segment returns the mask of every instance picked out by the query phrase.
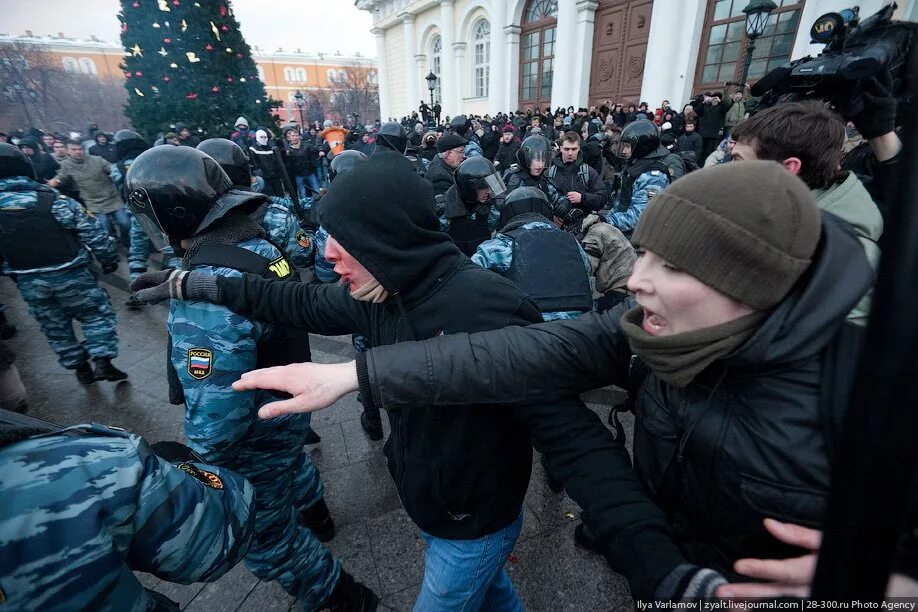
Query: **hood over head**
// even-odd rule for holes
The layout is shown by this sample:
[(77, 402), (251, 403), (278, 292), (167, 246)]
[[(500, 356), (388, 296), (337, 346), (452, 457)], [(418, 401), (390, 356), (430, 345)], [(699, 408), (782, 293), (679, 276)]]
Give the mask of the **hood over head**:
[(233, 126), (237, 128), (241, 126), (242, 126), (247, 129), (249, 128), (249, 124), (247, 120), (244, 116), (240, 116), (236, 121)]
[(268, 146), (268, 135), (266, 131), (262, 129), (256, 131), (255, 139), (259, 146)]
[(390, 295), (400, 294), (404, 297), (424, 294), (428, 286), (444, 273), (447, 267), (457, 265), (465, 258), (447, 235), (439, 231), (439, 221), (436, 217), (432, 184), (419, 176), (409, 161), (394, 151), (382, 150), (367, 159), (357, 161), (353, 171), (340, 174), (331, 184), (322, 201), (319, 213), (321, 223), (346, 251), (365, 267)]

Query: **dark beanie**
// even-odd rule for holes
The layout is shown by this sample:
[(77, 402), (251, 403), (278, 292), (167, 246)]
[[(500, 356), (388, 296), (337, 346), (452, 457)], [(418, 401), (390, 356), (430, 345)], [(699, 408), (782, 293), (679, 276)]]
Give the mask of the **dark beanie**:
[(781, 301), (808, 267), (820, 238), (820, 213), (807, 186), (774, 161), (741, 161), (703, 169), (686, 175), (654, 198), (641, 215), (632, 240), (635, 245), (652, 252), (725, 295), (759, 310), (771, 308)]
[(469, 141), (455, 134), (447, 134), (438, 140), (437, 147), (438, 152), (442, 153), (455, 148), (467, 145)]

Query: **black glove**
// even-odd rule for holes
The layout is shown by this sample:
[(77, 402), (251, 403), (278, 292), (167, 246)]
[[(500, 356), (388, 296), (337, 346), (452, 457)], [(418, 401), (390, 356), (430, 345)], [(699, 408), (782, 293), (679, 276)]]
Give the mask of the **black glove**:
[(726, 579), (718, 572), (711, 569), (689, 564), (683, 564), (678, 566), (659, 582), (654, 592), (654, 599), (661, 600), (689, 601), (701, 598), (708, 598), (715, 597), (716, 589), (720, 586), (727, 583)]
[(133, 297), (139, 301), (147, 303), (156, 303), (169, 299), (189, 300), (190, 301), (199, 300), (215, 302), (218, 294), (216, 277), (200, 272), (193, 272), (171, 269), (149, 272), (142, 274), (130, 284)]
[(891, 78), (889, 72), (885, 70), (877, 75), (861, 81), (861, 88), (860, 95), (855, 97), (857, 101), (841, 109), (843, 115), (852, 122), (865, 139), (875, 138), (894, 131), (897, 111), (897, 100), (891, 92)]
[(572, 226), (576, 224), (581, 222), (585, 216), (584, 211), (578, 208), (572, 208), (563, 218), (565, 225)]
[(563, 220), (565, 219), (570, 211), (572, 206), (570, 201), (565, 197), (557, 199), (559, 200), (554, 203), (553, 209), (554, 215)]
[(101, 266), (103, 274), (109, 274), (117, 270), (118, 266), (118, 262), (116, 261), (111, 263), (103, 264)]

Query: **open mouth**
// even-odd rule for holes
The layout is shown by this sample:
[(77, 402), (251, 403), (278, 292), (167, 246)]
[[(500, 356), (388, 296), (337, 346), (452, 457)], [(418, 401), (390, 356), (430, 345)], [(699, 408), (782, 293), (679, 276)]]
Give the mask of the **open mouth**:
[(644, 331), (652, 335), (659, 335), (666, 328), (666, 321), (664, 318), (645, 308), (643, 310), (643, 320), (642, 327)]

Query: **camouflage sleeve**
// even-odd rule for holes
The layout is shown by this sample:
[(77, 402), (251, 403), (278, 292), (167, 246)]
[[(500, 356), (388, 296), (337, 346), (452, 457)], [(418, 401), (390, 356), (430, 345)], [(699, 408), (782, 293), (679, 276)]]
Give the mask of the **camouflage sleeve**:
[(636, 226), (640, 216), (650, 199), (665, 189), (668, 185), (668, 180), (664, 173), (655, 170), (640, 175), (635, 181), (630, 205), (625, 211), (609, 213), (607, 217), (609, 222), (623, 232), (632, 232)]
[(479, 245), (477, 251), (471, 257), (472, 262), (486, 269), (489, 269), (502, 274), (509, 270), (512, 260), (512, 244), (510, 239), (498, 234), (495, 238), (486, 241)]
[(137, 450), (142, 465), (128, 563), (132, 569), (151, 573), (165, 580), (184, 584), (216, 580), (245, 557), (248, 551), (254, 529), (254, 489), (244, 478), (226, 469), (195, 463), (181, 463), (176, 466), (155, 455), (145, 441), (138, 439)]
[(315, 276), (322, 282), (327, 283), (332, 283), (337, 282), (340, 277), (333, 269), (335, 267), (326, 260), (324, 254), (328, 236), (328, 232), (324, 227), (320, 226), (316, 233), (315, 240), (316, 252), (315, 256), (314, 269)]
[(110, 164), (110, 175), (113, 182), (119, 195), (123, 195), (124, 177), (119, 168), (117, 164)]
[(254, 417), (257, 393), (252, 391), (240, 393), (233, 390), (231, 384), (240, 378), (242, 374), (256, 367), (256, 344), (260, 329), (254, 323), (222, 306), (205, 302), (181, 302), (174, 299), (170, 305), (169, 328), (172, 339), (171, 359), (185, 394), (185, 432), (190, 447), (207, 461), (219, 463), (228, 455), (234, 455), (238, 442), (246, 435)]
[(61, 225), (69, 229), (76, 231), (82, 243), (91, 250), (100, 263), (107, 264), (118, 261), (117, 241), (96, 218), (92, 216), (77, 202), (65, 196), (58, 196), (52, 208), (52, 213)]
[(467, 158), (483, 156), (483, 151), (479, 144), (473, 141), (469, 141), (465, 148), (465, 157)]
[(128, 266), (132, 282), (140, 274), (146, 271), (148, 259), (153, 249), (152, 242), (140, 224), (130, 211), (129, 214), (131, 216), (130, 239), (130, 245), (128, 255)]
[(263, 223), (271, 242), (283, 248), (297, 267), (306, 268), (313, 264), (315, 253), (315, 241), (313, 236), (300, 228), (299, 224), (289, 208), (293, 203), (287, 198), (272, 198), (272, 202), (276, 200), (286, 201), (283, 206), (272, 203), (266, 212)]

